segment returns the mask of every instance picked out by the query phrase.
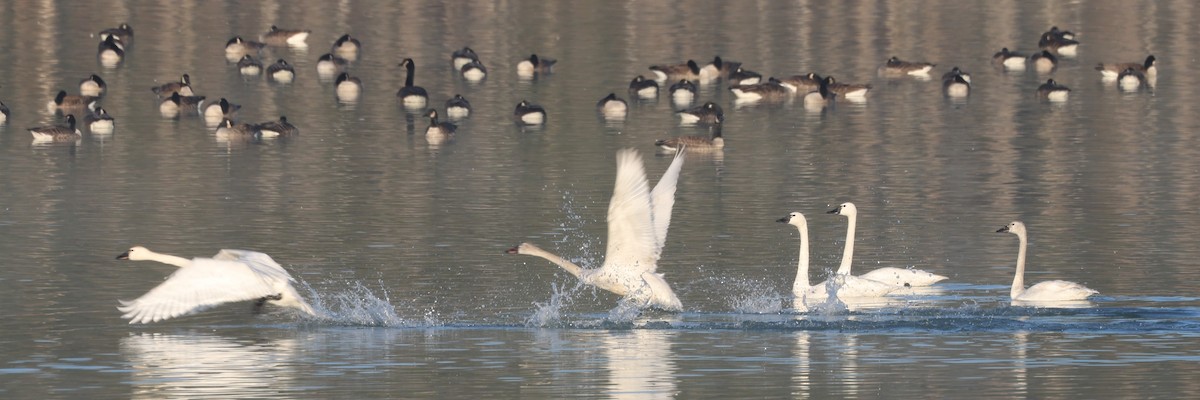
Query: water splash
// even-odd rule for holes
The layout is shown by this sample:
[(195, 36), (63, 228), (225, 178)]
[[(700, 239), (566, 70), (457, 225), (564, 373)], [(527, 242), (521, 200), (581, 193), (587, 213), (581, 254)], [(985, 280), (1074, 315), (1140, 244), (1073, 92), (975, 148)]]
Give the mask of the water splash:
[(573, 289), (569, 289), (560, 288), (557, 283), (552, 283), (552, 295), (548, 302), (544, 303), (534, 302), (535, 312), (526, 319), (525, 325), (529, 327), (549, 327), (560, 326), (562, 323), (562, 310), (566, 307), (573, 303), (573, 295), (581, 285), (577, 283)]
[[(311, 319), (314, 323), (337, 325), (397, 327), (417, 325), (416, 323), (400, 316), (396, 306), (392, 304), (388, 293), (380, 280), (378, 294), (360, 281), (345, 282), (342, 290), (326, 289), (322, 292), (317, 291), (306, 282), (298, 283), (319, 316)], [(433, 325), (437, 323), (435, 313), (425, 313), (424, 325)], [(333, 285), (322, 285), (327, 287)]]

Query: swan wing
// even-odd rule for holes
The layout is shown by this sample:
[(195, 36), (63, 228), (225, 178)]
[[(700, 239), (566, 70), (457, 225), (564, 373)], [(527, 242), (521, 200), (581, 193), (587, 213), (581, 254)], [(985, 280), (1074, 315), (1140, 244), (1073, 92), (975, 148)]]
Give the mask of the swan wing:
[(617, 152), (617, 173), (613, 195), (610, 201), (607, 217), (608, 231), (606, 254), (603, 268), (617, 268), (633, 272), (653, 272), (657, 261), (655, 233), (652, 216), (650, 193), (641, 157), (634, 149), (623, 149)]
[(906, 286), (915, 287), (930, 286), (939, 281), (947, 279), (947, 277), (931, 273), (923, 270), (891, 267), (883, 267), (858, 276), (858, 277), (885, 283), (896, 286)]
[(268, 255), (264, 253), (246, 250), (230, 249), (221, 249), (212, 259), (218, 260), (238, 262), (242, 263), (258, 274), (277, 280), (291, 282), (295, 281), (285, 269)]
[(642, 277), (646, 285), (642, 290), (649, 290), (648, 305), (659, 308), (666, 311), (678, 311), (682, 310), (682, 306), (681, 302), (666, 281), (663, 274), (651, 272), (643, 272)]
[(654, 251), (654, 259), (658, 259), (664, 246), (670, 224), (676, 189), (684, 159), (685, 152), (680, 149), (670, 165), (651, 192), (652, 216), (656, 243)]
[(130, 319), (130, 323), (149, 323), (198, 312), (225, 303), (252, 300), (279, 294), (269, 276), (263, 276), (243, 263), (234, 261), (197, 258), (192, 261), (192, 266), (181, 268), (167, 278), (164, 282), (137, 299), (132, 301), (122, 301), (119, 310), (125, 313), (122, 317)]

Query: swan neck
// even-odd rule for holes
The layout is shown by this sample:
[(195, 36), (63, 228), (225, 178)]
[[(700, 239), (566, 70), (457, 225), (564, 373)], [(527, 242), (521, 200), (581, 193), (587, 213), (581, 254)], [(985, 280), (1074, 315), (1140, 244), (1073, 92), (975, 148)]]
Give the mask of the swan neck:
[(841, 263), (836, 274), (847, 275), (851, 274), (851, 266), (854, 247), (854, 243), (856, 227), (856, 214), (848, 215), (848, 225), (843, 255), (841, 261)]
[(1021, 295), (1025, 291), (1023, 280), (1026, 260), (1027, 238), (1026, 234), (1022, 233), (1018, 233), (1019, 243), (1019, 252), (1018, 254), (1016, 270), (1010, 293), (1010, 298), (1015, 299)]
[(809, 270), (809, 244), (808, 231), (806, 227), (798, 227), (800, 234), (800, 241), (799, 258), (796, 277), (793, 286), (793, 294), (799, 294), (808, 290), (810, 286), (808, 274)]
[(579, 266), (557, 255), (536, 247), (534, 247), (528, 251), (529, 255), (537, 256), (545, 259), (559, 266), (577, 278), (581, 278), (581, 276), (583, 269)]
[(185, 268), (191, 266), (191, 260), (181, 257), (147, 251), (146, 259), (176, 266), (180, 268)]

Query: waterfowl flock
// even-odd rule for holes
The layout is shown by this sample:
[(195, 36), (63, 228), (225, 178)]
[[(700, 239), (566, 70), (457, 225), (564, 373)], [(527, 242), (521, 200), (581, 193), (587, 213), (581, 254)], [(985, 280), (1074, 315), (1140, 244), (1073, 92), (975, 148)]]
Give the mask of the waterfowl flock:
[[(638, 74), (628, 83), (627, 94), (635, 99), (657, 99), (665, 84), (681, 123), (709, 126), (709, 135), (672, 137), (655, 140), (655, 147), (677, 154), (658, 183), (650, 188), (641, 156), (632, 148), (617, 152), (616, 181), (608, 213), (608, 247), (602, 266), (590, 270), (526, 242), (512, 248), (508, 253), (538, 256), (558, 265), (582, 282), (619, 295), (641, 306), (677, 311), (684, 307), (657, 265), (664, 245), (679, 176), (688, 152), (720, 151), (726, 144), (720, 128), (727, 117), (722, 107), (714, 101), (702, 99), (698, 86), (724, 83), (738, 102), (801, 102), (806, 107), (822, 108), (844, 101), (865, 103), (876, 88), (872, 83), (843, 83), (832, 76), (810, 72), (777, 78), (749, 70), (743, 63), (715, 57), (703, 66), (695, 60), (647, 66), (653, 79)], [(213, 258), (187, 260), (134, 247), (121, 258), (152, 260), (180, 266), (180, 271), (143, 297), (120, 307), (130, 322), (151, 322), (195, 312), (225, 302), (250, 300), (279, 302), (312, 315), (313, 311), (289, 284), (294, 280), (264, 253), (224, 250)], [(851, 275), (857, 207), (847, 202), (830, 212), (849, 219), (842, 264), (824, 283), (813, 285), (809, 276), (808, 221), (800, 211), (778, 220), (796, 227), (800, 233), (800, 258), (792, 294), (802, 303), (834, 297), (877, 297), (900, 293), (909, 288), (933, 285), (949, 278), (919, 269), (886, 267), (858, 275)], [(241, 106), (222, 96), (217, 102), (197, 93), (187, 72), (177, 79), (148, 89), (159, 98), (159, 112), (168, 119), (202, 115), (215, 136), (241, 140), (297, 136), (300, 130), (285, 117), (258, 123), (236, 122)], [(36, 142), (74, 142), (84, 136), (77, 124), (81, 117), (92, 135), (113, 134), (116, 124), (112, 115), (100, 105), (108, 89), (103, 77), (93, 74), (79, 81), (79, 95), (60, 90), (46, 105), (49, 112), (62, 115), (63, 123), (27, 129)], [(264, 75), (271, 81), (284, 85), (297, 79), (297, 69), (283, 57), (264, 67), (262, 53), (271, 46), (306, 46), (312, 31), (271, 27), (255, 41), (236, 36), (225, 42), (225, 56), (240, 75)], [(443, 114), (434, 106), (429, 91), (419, 85), (416, 59), (404, 57), (397, 65), (404, 74), (404, 83), (396, 93), (396, 101), (406, 109), (422, 110), (428, 122), (424, 137), (431, 143), (452, 143), (459, 127), (450, 120), (469, 118), (472, 104), (460, 93), (446, 99)], [(1039, 37), (1038, 50), (1028, 55), (1004, 47), (990, 58), (993, 65), (1005, 71), (1022, 70), (1030, 65), (1040, 74), (1052, 73), (1065, 58), (1076, 58), (1079, 44), (1074, 34), (1054, 27)], [(1020, 244), (1010, 299), (1024, 302), (1084, 300), (1098, 292), (1075, 282), (1049, 281), (1026, 288), (1023, 282), (1027, 233), (1024, 223), (1014, 222), (997, 231), (1017, 234)], [(363, 48), (359, 40), (347, 34), (337, 38), (315, 63), (318, 75), (332, 78), (339, 100), (352, 101), (363, 91), (362, 81), (349, 73)], [(1117, 82), (1124, 91), (1154, 87), (1158, 61), (1152, 54), (1140, 62), (1099, 63), (1095, 68), (1105, 82)], [(132, 49), (133, 29), (127, 24), (101, 31), (97, 56), (103, 66), (118, 65)], [(891, 56), (877, 67), (880, 78), (929, 80), (937, 64)], [(229, 273), (226, 283), (246, 284), (243, 293), (219, 298), (202, 290), (188, 279), (205, 268), (221, 268)], [(465, 47), (450, 53), (450, 63), (464, 80), (477, 82), (488, 78), (487, 69), (475, 50)], [(520, 77), (551, 73), (570, 63), (532, 53), (513, 66)], [(542, 125), (550, 121), (547, 108), (523, 98), (517, 102), (511, 117), (517, 125)], [(945, 96), (959, 98), (971, 96), (971, 75), (956, 66), (940, 76)], [(628, 115), (629, 103), (612, 91), (596, 103), (597, 112), (609, 119), (623, 119)], [(1052, 102), (1068, 101), (1071, 89), (1048, 77), (1034, 95)], [(0, 101), (0, 123), (6, 123), (12, 110)]]

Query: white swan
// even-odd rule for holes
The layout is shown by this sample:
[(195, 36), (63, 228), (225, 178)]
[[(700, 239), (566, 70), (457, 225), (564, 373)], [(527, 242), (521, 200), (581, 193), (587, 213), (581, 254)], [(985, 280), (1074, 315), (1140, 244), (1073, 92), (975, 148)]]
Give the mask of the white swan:
[(130, 319), (130, 324), (155, 322), (179, 316), (191, 314), (225, 303), (242, 301), (257, 300), (256, 308), (267, 301), (285, 307), (291, 307), (314, 317), (317, 313), (301, 298), (292, 285), (294, 278), (267, 254), (252, 251), (223, 249), (211, 258), (194, 258), (190, 260), (181, 257), (156, 253), (138, 245), (117, 256), (117, 260), (151, 260), (180, 267), (162, 283), (134, 301), (119, 301), (123, 305), (117, 308), (125, 314), (121, 317)]
[(507, 253), (538, 256), (555, 263), (585, 283), (628, 298), (643, 305), (678, 312), (683, 306), (661, 274), (655, 271), (666, 237), (674, 201), (674, 196), (685, 152), (678, 153), (656, 186), (650, 191), (641, 156), (634, 149), (624, 149), (617, 152), (617, 177), (607, 216), (608, 226), (607, 246), (604, 263), (597, 269), (585, 269), (554, 254), (528, 243), (509, 249)]
[[(828, 281), (815, 285), (809, 285), (809, 245), (807, 221), (801, 212), (792, 212), (787, 216), (776, 221), (796, 226), (800, 233), (800, 246), (797, 273), (792, 289), (793, 295), (798, 302), (803, 303), (813, 300), (823, 300), (829, 297), (829, 288)], [(899, 287), (885, 283), (848, 275), (834, 276), (834, 282), (840, 285), (835, 288), (835, 297), (844, 298), (880, 297), (899, 289)]]
[[(916, 269), (888, 267), (883, 267), (861, 275), (858, 277), (893, 285), (907, 287), (913, 287), (930, 286), (939, 281), (947, 279), (947, 277)], [(843, 255), (837, 274), (850, 275), (856, 226), (857, 212), (856, 205), (847, 201), (828, 213), (842, 215), (848, 217), (848, 227)]]
[(1025, 289), (1023, 279), (1026, 257), (1027, 233), (1025, 225), (1019, 221), (1014, 221), (995, 232), (1007, 232), (1017, 235), (1019, 239), (1019, 251), (1015, 275), (1010, 292), (1011, 301), (1043, 302), (1084, 300), (1098, 292), (1078, 283), (1060, 280), (1044, 281)]

